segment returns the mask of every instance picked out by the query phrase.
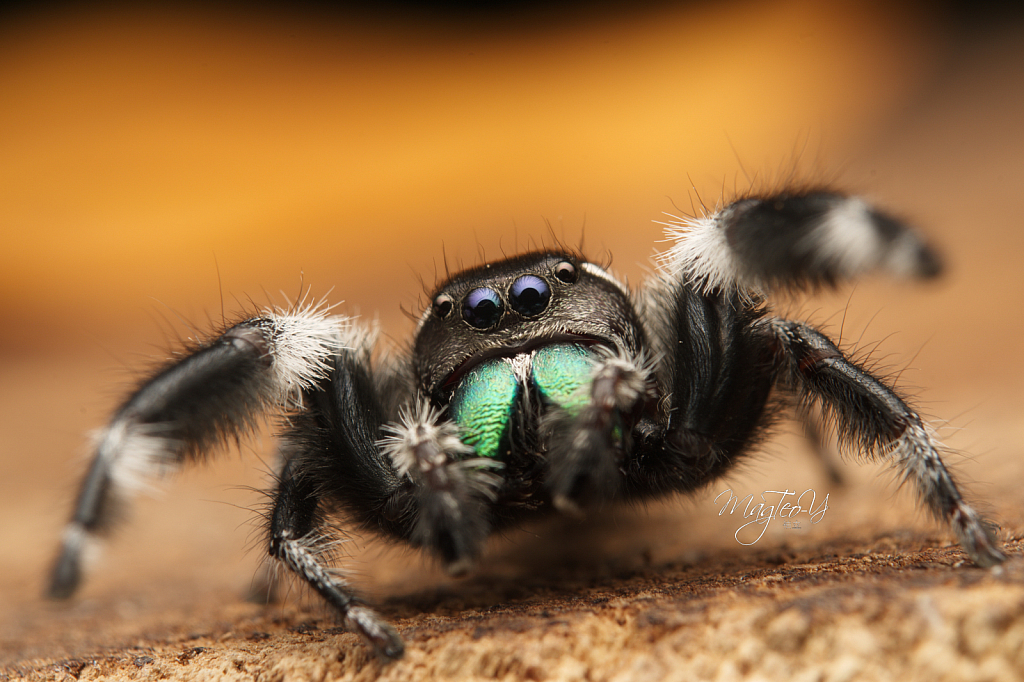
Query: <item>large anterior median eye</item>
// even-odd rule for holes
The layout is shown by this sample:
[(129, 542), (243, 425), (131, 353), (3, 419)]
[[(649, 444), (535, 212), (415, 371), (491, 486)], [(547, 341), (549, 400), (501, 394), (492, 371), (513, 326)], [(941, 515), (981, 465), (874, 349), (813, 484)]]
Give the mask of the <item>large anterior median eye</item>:
[(471, 291), (464, 300), (462, 310), (463, 318), (471, 325), (479, 329), (486, 329), (492, 327), (498, 323), (504, 313), (504, 305), (501, 298), (493, 289), (482, 287)]
[(539, 314), (546, 308), (550, 300), (551, 292), (547, 283), (539, 277), (532, 275), (523, 275), (514, 281), (509, 290), (509, 298), (511, 307), (517, 312), (526, 317), (531, 317)]

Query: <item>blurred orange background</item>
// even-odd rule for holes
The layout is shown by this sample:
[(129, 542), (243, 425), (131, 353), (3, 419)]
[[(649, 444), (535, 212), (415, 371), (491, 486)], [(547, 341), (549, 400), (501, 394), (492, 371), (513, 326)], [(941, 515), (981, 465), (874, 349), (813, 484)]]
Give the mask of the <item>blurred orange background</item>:
[(442, 255), (471, 263), (546, 236), (545, 220), (575, 243), (586, 225), (587, 243), (613, 252), (620, 267), (631, 274), (650, 254), (661, 230), (650, 220), (673, 208), (667, 196), (690, 209), (691, 180), (707, 201), (749, 184), (739, 168), (776, 175), (794, 162), (845, 161), (897, 107), (908, 105), (935, 46), (920, 16), (839, 2), (822, 11), (819, 2), (741, 3), (551, 17), (502, 27), (499, 22), (388, 21), (381, 17), (316, 17), (198, 10), (83, 10), (7, 25), (0, 49), (0, 88), (6, 101), (0, 113), (0, 221), (6, 238), (0, 268), (0, 310), (7, 321), (1, 347), (34, 348), (85, 327), (101, 337), (151, 314), (154, 299), (188, 317), (206, 311), (219, 316), (219, 294), (264, 299), (260, 288), (296, 294), (301, 272), (316, 293), (335, 287), (334, 297), (394, 321), (398, 303), (414, 304), (418, 275), (431, 282)]
[[(443, 264), (473, 264), (556, 237), (614, 257), (613, 269), (637, 284), (661, 236), (660, 215), (791, 180), (828, 182), (866, 195), (923, 227), (949, 255), (950, 276), (936, 287), (902, 287), (876, 281), (808, 299), (787, 309), (837, 327), (846, 309), (846, 339), (885, 340), (879, 355), (899, 369), (914, 360), (902, 381), (918, 387), (927, 411), (972, 427), (958, 444), (980, 456), (966, 470), (994, 484), (983, 491), (1020, 520), (1019, 504), (1004, 503), (1021, 469), (1021, 315), (1016, 305), (1022, 249), (1024, 70), (1019, 32), (993, 26), (972, 33), (926, 6), (791, 0), (653, 5), (628, 11), (610, 7), (454, 18), (410, 10), (402, 16), (319, 10), (68, 8), (13, 16), (0, 27), (0, 496), (4, 503), (0, 546), (24, 548), (0, 555), (0, 587), (17, 605), (33, 599), (65, 513), (87, 430), (101, 424), (128, 382), (181, 337), (243, 307), (293, 300), (302, 286), (342, 304), (338, 310), (380, 320), (394, 343), (407, 341), (413, 327), (400, 308), (416, 312)], [(195, 500), (255, 500), (224, 488), (234, 483), (258, 484), (260, 464), (230, 460), (202, 479), (189, 473), (179, 485), (180, 507), (144, 507), (128, 536), (178, 534), (197, 553), (221, 563), (231, 531), (249, 512)]]

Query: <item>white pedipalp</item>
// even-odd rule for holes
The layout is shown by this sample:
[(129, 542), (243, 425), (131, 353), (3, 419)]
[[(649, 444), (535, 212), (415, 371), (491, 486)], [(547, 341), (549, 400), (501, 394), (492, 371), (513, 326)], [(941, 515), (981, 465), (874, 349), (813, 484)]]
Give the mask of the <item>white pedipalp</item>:
[(459, 458), (472, 454), (474, 449), (460, 441), (458, 428), (453, 422), (442, 419), (440, 411), (434, 408), (425, 399), (403, 409), (400, 413), (399, 422), (383, 425), (382, 430), (386, 435), (378, 441), (378, 445), (390, 458), (397, 472), (403, 476), (414, 475), (414, 468), (418, 467), (416, 448), (425, 443), (433, 443), (443, 457), (452, 456)]

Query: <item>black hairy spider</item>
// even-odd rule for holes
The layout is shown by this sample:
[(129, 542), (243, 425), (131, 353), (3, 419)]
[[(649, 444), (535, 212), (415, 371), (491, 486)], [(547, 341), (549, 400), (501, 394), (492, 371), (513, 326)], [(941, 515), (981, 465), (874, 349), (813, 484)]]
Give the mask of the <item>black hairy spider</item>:
[(968, 556), (983, 567), (1005, 560), (990, 525), (962, 497), (930, 429), (896, 391), (849, 359), (824, 334), (805, 324), (773, 316), (764, 301), (772, 289), (828, 285), (875, 268), (912, 277), (933, 277), (941, 268), (935, 252), (904, 224), (857, 199), (821, 190), (781, 193), (738, 200), (711, 215), (672, 223), (667, 234), (673, 243), (644, 287), (632, 293), (606, 270), (564, 249), (533, 252), (456, 273), (437, 287), (420, 319), (410, 354), (395, 360), (372, 359), (375, 336), (351, 320), (314, 307), (267, 311), (233, 325), (160, 369), (125, 401), (99, 436), (53, 571), (49, 595), (66, 599), (80, 584), (83, 546), (111, 525), (114, 509), (147, 475), (197, 459), (223, 441), (248, 434), (266, 414), (286, 413), (276, 486), (267, 520), (269, 554), (316, 590), (375, 651), (388, 658), (401, 657), (404, 645), (396, 630), (366, 606), (329, 564), (330, 516), (338, 511), (357, 527), (428, 550), (455, 574), (471, 568), (489, 534), (550, 509), (575, 513), (609, 500), (635, 501), (701, 489), (744, 458), (776, 411), (772, 395), (795, 395), (798, 415), (823, 414), (844, 445), (890, 464), (915, 487), (923, 505), (951, 527)]

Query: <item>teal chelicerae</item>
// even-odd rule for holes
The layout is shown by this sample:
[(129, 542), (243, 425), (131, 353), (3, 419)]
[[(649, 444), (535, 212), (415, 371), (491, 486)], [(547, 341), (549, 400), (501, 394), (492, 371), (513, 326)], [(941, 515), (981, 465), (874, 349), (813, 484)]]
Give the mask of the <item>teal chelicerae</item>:
[(493, 358), (474, 367), (459, 383), (450, 402), (450, 415), (462, 430), (462, 440), (473, 448), (479, 457), (498, 458), (520, 390), (527, 385), (535, 389), (544, 403), (575, 413), (587, 403), (588, 393), (586, 389), (590, 382), (594, 364), (594, 353), (582, 344), (552, 344), (533, 351), (526, 362), (522, 362), (523, 356)]

